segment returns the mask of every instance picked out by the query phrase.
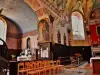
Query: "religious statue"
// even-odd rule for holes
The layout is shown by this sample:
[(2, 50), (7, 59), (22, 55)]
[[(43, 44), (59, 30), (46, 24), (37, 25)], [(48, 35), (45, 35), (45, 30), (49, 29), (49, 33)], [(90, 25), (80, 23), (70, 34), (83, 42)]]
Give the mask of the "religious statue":
[(61, 43), (61, 35), (59, 30), (58, 29), (57, 35), (58, 43)]

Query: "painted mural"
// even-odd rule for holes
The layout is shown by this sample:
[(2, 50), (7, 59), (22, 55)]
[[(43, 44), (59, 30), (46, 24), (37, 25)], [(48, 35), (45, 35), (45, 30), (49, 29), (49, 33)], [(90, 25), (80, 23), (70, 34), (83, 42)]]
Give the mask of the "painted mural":
[(39, 8), (40, 6), (40, 4), (36, 1), (38, 0), (33, 0), (34, 5), (33, 6), (35, 10)]
[[(37, 0), (38, 4), (39, 2), (41, 7), (42, 4), (42, 7), (34, 11), (37, 13), (38, 19), (39, 17), (44, 18), (43, 16), (45, 16), (45, 15), (49, 17), (50, 22), (48, 22), (50, 26), (48, 29), (48, 33), (49, 31), (51, 32), (47, 34), (49, 34), (48, 38), (49, 36), (49, 39), (45, 39), (45, 36), (43, 32), (45, 32), (45, 31), (42, 25), (43, 21), (42, 24), (41, 22), (39, 27), (38, 25), (39, 31), (39, 41), (43, 42), (46, 41), (52, 41), (50, 42), (54, 41), (55, 43), (66, 44), (67, 46), (68, 42), (68, 37), (67, 28), (67, 24), (70, 24), (71, 21), (69, 17), (70, 17), (71, 14), (74, 9), (74, 8), (77, 4), (78, 1), (79, 1), (83, 4), (80, 5), (82, 5), (82, 9), (80, 9), (86, 12), (83, 12), (84, 17), (87, 18), (88, 18), (91, 11), (92, 10), (93, 2), (97, 0), (74, 0), (73, 1), (71, 0)], [(59, 23), (63, 22), (62, 18), (61, 17), (64, 16), (68, 16), (68, 20), (70, 21), (66, 21), (66, 17), (65, 19), (64, 17), (65, 21), (64, 19), (65, 22), (62, 27), (62, 24)], [(50, 14), (54, 16), (51, 16), (55, 18), (54, 19), (51, 23), (52, 18), (51, 20), (49, 16)], [(59, 34), (60, 32), (60, 36), (59, 38)], [(34, 4), (32, 1), (33, 5), (34, 5)], [(47, 9), (47, 13), (46, 11)]]
[(39, 35), (38, 38), (39, 42), (45, 42), (49, 41), (49, 26), (48, 22), (44, 19), (43, 19), (39, 21), (38, 26)]
[(93, 10), (90, 16), (90, 19), (99, 19), (100, 17), (100, 8), (97, 8)]
[(40, 17), (44, 15), (45, 15), (44, 10), (43, 8), (40, 9), (36, 11), (38, 17)]
[(67, 1), (68, 0), (47, 0), (51, 3), (54, 3), (57, 7), (58, 8), (61, 10), (63, 10), (65, 8)]

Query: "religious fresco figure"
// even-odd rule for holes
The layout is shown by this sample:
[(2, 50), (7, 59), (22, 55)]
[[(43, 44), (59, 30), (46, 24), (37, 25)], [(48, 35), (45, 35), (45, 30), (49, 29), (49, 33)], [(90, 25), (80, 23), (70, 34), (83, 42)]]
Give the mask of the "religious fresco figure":
[(58, 8), (62, 10), (66, 8), (65, 7), (67, 2), (67, 0), (55, 0), (58, 7)]
[(49, 26), (48, 22), (44, 19), (43, 19), (39, 21), (38, 26), (38, 31), (39, 33), (38, 38), (39, 42), (44, 42), (49, 41)]
[(96, 19), (100, 18), (100, 8), (95, 8), (97, 9), (93, 10), (90, 16), (91, 19)]

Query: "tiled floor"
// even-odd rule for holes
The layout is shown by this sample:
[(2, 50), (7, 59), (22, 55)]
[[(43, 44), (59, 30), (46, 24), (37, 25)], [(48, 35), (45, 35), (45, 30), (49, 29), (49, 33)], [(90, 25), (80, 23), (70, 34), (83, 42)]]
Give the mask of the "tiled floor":
[[(64, 72), (62, 73), (56, 75), (92, 75), (92, 70), (87, 68), (83, 68), (89, 63), (84, 63), (84, 64), (76, 68), (69, 68), (66, 66), (65, 65)], [(6, 74), (9, 75), (9, 72)], [(67, 67), (67, 68), (66, 69), (66, 67)]]
[(80, 70), (76, 68), (77, 69), (65, 69), (63, 73), (57, 74), (60, 75), (92, 75), (92, 71), (87, 69), (82, 69)]
[[(57, 74), (60, 75), (92, 75), (92, 70), (88, 68), (85, 68), (85, 66), (89, 63), (84, 63), (84, 64), (76, 68), (65, 68), (63, 73)], [(65, 67), (67, 67), (66, 65)]]

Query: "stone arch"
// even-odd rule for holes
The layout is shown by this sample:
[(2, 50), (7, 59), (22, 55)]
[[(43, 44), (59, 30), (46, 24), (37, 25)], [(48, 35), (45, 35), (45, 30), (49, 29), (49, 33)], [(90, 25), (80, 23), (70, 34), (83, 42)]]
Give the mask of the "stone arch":
[(29, 37), (28, 36), (26, 44), (26, 48), (29, 49), (31, 48), (31, 38)]
[[(8, 49), (21, 49), (21, 36), (22, 36), (22, 31), (19, 26), (13, 21), (5, 16), (3, 16), (3, 15), (1, 16), (5, 20), (7, 27), (6, 43), (7, 43)], [(14, 43), (14, 44), (13, 43)], [(12, 44), (13, 44), (13, 45)]]
[[(6, 34), (7, 28), (7, 24), (5, 20), (5, 18), (4, 20), (1, 16), (0, 18), (1, 23), (0, 26), (1, 26), (0, 29), (1, 27), (0, 31), (1, 29), (0, 34), (0, 38), (4, 40), (5, 42), (6, 40), (6, 36), (7, 32)], [(0, 42), (1, 45), (3, 43), (1, 42)]]

